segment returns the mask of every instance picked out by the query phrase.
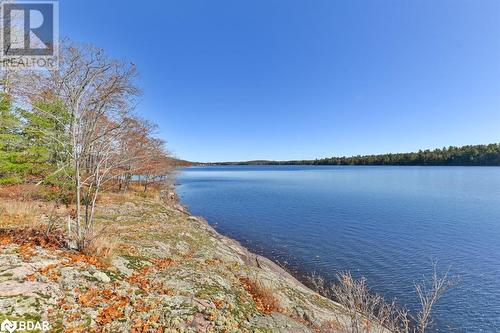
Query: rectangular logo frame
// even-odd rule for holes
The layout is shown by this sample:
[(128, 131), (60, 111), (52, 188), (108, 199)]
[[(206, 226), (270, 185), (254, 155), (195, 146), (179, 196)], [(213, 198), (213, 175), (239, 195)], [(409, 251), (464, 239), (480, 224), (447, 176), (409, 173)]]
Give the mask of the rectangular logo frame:
[(0, 12), (1, 29), (0, 38), (0, 68), (12, 70), (53, 70), (58, 68), (59, 52), (59, 4), (57, 0), (43, 0), (39, 1), (19, 0), (17, 1), (6, 1), (1, 3)]

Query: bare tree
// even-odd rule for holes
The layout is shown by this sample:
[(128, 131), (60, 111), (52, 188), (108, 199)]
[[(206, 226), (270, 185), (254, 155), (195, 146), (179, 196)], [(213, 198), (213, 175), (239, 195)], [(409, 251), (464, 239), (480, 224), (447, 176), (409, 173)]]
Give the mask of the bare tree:
[(142, 176), (143, 191), (146, 192), (150, 185), (164, 181), (171, 172), (174, 166), (173, 165), (172, 160), (168, 155), (164, 148), (164, 142), (159, 139), (150, 139), (145, 150), (146, 151), (146, 155), (145, 159), (141, 161), (141, 166), (138, 173)]
[(147, 148), (157, 126), (146, 120), (136, 117), (132, 117), (127, 120), (128, 126), (124, 128), (123, 138), (120, 143), (119, 152), (123, 161), (120, 172), (122, 174), (118, 178), (119, 190), (123, 191), (127, 191), (133, 176), (138, 176), (143, 168), (144, 161), (148, 156)]
[[(50, 71), (3, 72), (0, 81), (1, 88), (6, 92), (16, 94), (16, 103), (24, 109), (51, 117), (64, 128), (64, 139), (55, 136), (51, 139), (58, 142), (62, 148), (60, 154), (65, 156), (62, 164), (56, 172), (65, 172), (74, 185), (75, 191), (75, 201), (74, 224), (69, 219), (68, 230), (71, 238), (76, 241), (76, 246), (82, 250), (93, 236), (95, 209), (98, 196), (104, 185), (113, 180), (124, 179), (128, 182), (136, 175), (143, 177), (145, 192), (150, 184), (164, 180), (174, 166), (165, 147), (165, 142), (154, 137), (154, 125), (135, 116), (133, 111), (139, 91), (135, 85), (136, 69), (133, 64), (110, 58), (104, 54), (104, 50), (88, 45), (80, 45), (65, 41), (60, 49), (59, 69)], [(40, 107), (46, 99), (62, 104), (70, 117), (58, 119), (58, 115)]]
[[(71, 117), (68, 130), (70, 139), (68, 150), (73, 171), (71, 175), (75, 185), (76, 206), (75, 227), (77, 245), (81, 250), (86, 244), (86, 239), (92, 230), (95, 204), (99, 190), (108, 178), (116, 176), (113, 171), (120, 162), (115, 151), (126, 126), (128, 117), (134, 105), (134, 98), (140, 93), (132, 82), (136, 74), (135, 65), (108, 58), (101, 49), (85, 45), (77, 45), (66, 42), (61, 49), (59, 69), (40, 75), (36, 78), (38, 90), (34, 89), (24, 94), (33, 100), (42, 95), (43, 91), (50, 91), (63, 102)], [(82, 202), (85, 206), (85, 214), (82, 214)]]

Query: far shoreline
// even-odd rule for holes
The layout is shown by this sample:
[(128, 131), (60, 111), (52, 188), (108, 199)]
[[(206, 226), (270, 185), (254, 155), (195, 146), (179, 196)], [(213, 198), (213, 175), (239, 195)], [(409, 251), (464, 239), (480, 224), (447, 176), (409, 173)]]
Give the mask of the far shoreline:
[(297, 165), (325, 165), (370, 166), (374, 165), (385, 166), (393, 165), (396, 166), (500, 166), (500, 143), (491, 143), (489, 144), (466, 145), (460, 147), (450, 146), (431, 150), (427, 149), (416, 152), (390, 153), (365, 155), (337, 156), (312, 159), (284, 160), (268, 160), (264, 159), (240, 161), (194, 162), (186, 162), (193, 165)]

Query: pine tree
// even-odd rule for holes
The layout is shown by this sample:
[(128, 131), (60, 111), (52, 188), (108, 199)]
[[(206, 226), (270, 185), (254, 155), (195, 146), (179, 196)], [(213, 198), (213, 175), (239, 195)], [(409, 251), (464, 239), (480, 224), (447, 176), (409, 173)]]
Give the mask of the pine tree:
[(22, 133), (22, 128), (23, 124), (18, 111), (13, 109), (11, 98), (3, 92), (0, 96), (0, 184), (14, 184), (23, 182), (29, 169), (29, 163), (27, 163), (26, 156), (24, 152), (25, 148), (25, 142)]
[(61, 182), (64, 177), (62, 173), (67, 166), (68, 158), (68, 132), (67, 127), (70, 121), (70, 116), (60, 101), (51, 99), (44, 99), (44, 100), (33, 103), (33, 110), (29, 112), (25, 111), (20, 112), (25, 120), (25, 125), (23, 129), (23, 137), (26, 143), (26, 149), (25, 153), (30, 167), (30, 175), (37, 179), (41, 179), (46, 183), (54, 185)]

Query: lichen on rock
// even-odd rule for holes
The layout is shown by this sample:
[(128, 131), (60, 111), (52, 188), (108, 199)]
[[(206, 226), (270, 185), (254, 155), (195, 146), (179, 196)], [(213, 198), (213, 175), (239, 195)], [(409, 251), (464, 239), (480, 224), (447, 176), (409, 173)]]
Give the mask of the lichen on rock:
[(21, 250), (22, 244), (2, 242), (0, 250), (0, 312), (17, 318), (38, 316), (47, 319), (55, 331), (80, 332), (320, 332), (335, 332), (325, 324), (343, 319), (338, 305), (310, 290), (273, 262), (250, 252), (235, 241), (220, 235), (201, 218), (191, 216), (174, 201), (167, 204), (152, 199), (127, 196), (119, 200), (108, 200), (99, 206), (96, 218), (99, 225), (118, 232), (113, 232), (117, 246), (109, 263), (103, 263), (95, 258), (62, 248), (30, 246)]

